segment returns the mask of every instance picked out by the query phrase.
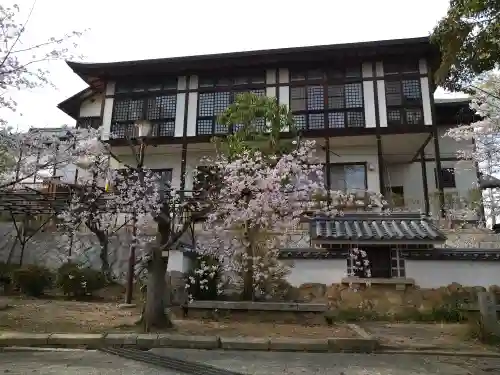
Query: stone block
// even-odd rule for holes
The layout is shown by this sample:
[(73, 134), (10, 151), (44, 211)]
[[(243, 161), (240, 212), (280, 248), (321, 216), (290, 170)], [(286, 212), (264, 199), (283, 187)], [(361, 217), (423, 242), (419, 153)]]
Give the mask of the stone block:
[(251, 310), (264, 311), (297, 311), (297, 304), (295, 303), (277, 302), (254, 302), (250, 308)]
[(51, 334), (35, 333), (18, 333), (15, 332), (11, 333), (4, 333), (0, 334), (0, 347), (17, 346), (27, 347), (46, 346), (48, 343), (48, 339)]
[(127, 309), (131, 309), (137, 307), (137, 305), (135, 304), (129, 303), (131, 304), (124, 303), (123, 304), (119, 304), (118, 307), (119, 309), (123, 310)]
[(215, 336), (190, 336), (186, 335), (164, 334), (158, 334), (158, 347), (186, 348), (195, 349), (217, 349), (220, 345), (219, 338)]
[(348, 328), (352, 331), (358, 336), (365, 339), (373, 339), (372, 335), (358, 325), (356, 324), (347, 324)]
[(200, 300), (198, 301), (193, 301), (189, 303), (188, 307), (190, 308), (197, 309), (195, 308), (202, 309), (210, 309), (219, 308), (219, 302), (217, 301), (206, 301)]
[(270, 343), (268, 338), (242, 337), (220, 337), (220, 348), (228, 350), (245, 350), (268, 351), (270, 347)]
[(324, 303), (298, 303), (297, 306), (297, 311), (302, 312), (324, 312), (328, 310), (328, 304)]
[(138, 334), (128, 333), (109, 333), (111, 334), (107, 334), (104, 338), (104, 345), (107, 346), (136, 346), (137, 342)]
[(376, 339), (352, 338), (329, 338), (328, 341), (329, 351), (334, 352), (340, 352), (363, 353), (371, 353), (375, 351), (377, 347), (378, 343)]
[(328, 351), (329, 347), (328, 339), (314, 339), (292, 338), (278, 337), (280, 338), (271, 338), (269, 342), (269, 349), (272, 351), (281, 351), (312, 352), (324, 352)]
[(398, 291), (405, 291), (406, 287), (406, 285), (404, 284), (396, 284), (395, 288), (397, 292)]
[(300, 285), (299, 289), (299, 293), (300, 299), (307, 302), (311, 301), (315, 301), (324, 297), (327, 288), (325, 284), (315, 283), (308, 283)]
[(85, 334), (63, 333), (54, 333), (49, 336), (47, 343), (50, 346), (62, 347), (73, 348), (78, 348), (82, 347), (89, 348), (98, 348), (103, 347), (104, 343), (104, 335), (100, 334)]
[(154, 348), (159, 346), (159, 334), (153, 333), (148, 333), (144, 334), (138, 334), (137, 337), (137, 347), (143, 349), (149, 349)]

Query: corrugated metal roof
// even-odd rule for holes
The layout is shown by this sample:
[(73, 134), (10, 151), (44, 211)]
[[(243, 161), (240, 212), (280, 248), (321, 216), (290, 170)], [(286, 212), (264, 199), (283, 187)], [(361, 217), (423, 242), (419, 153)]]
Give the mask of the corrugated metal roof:
[(420, 242), (431, 242), (433, 243), (446, 241), (446, 236), (429, 220), (420, 214), (404, 213), (385, 214), (363, 213), (357, 213), (355, 214), (346, 214), (332, 219), (320, 218), (314, 219), (311, 225), (311, 241), (324, 243), (332, 241), (336, 243), (343, 242), (373, 242), (383, 241), (407, 243)]

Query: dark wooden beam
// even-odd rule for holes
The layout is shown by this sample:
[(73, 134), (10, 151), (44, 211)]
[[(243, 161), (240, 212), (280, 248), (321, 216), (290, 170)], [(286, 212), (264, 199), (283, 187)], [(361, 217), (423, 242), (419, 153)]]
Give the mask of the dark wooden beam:
[(440, 211), (440, 216), (445, 218), (445, 200), (443, 187), (441, 157), (440, 153), (439, 138), (438, 130), (437, 126), (433, 125), (434, 141), (435, 162), (436, 170), (436, 179), (439, 199)]
[(385, 180), (384, 175), (385, 165), (383, 157), (382, 142), (381, 136), (377, 134), (377, 146), (378, 162), (379, 178), (380, 188), (380, 192), (385, 198)]
[(425, 159), (425, 148), (433, 137), (433, 133), (431, 131), (428, 136), (427, 138), (417, 151), (413, 158), (412, 158), (411, 162), (415, 162), (418, 158), (420, 155), (422, 159)]
[(429, 194), (428, 187), (428, 182), (427, 175), (426, 164), (424, 156), (425, 153), (423, 149), (419, 152), (421, 152), (421, 168), (422, 176), (423, 188), (425, 207), (425, 212), (426, 216), (428, 216), (430, 212)]

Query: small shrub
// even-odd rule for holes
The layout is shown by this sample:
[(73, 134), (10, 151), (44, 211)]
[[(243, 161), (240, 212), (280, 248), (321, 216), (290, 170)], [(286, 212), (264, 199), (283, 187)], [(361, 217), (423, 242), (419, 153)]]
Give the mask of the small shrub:
[(462, 322), (466, 320), (466, 317), (462, 310), (460, 306), (448, 304), (433, 308), (429, 314), (431, 318), (430, 320), (437, 322), (456, 323)]
[(219, 294), (219, 284), (221, 276), (221, 268), (218, 260), (210, 256), (201, 256), (196, 259), (193, 269), (185, 274), (186, 289), (189, 295), (190, 299), (197, 300), (216, 300)]
[(500, 336), (493, 333), (487, 331), (481, 318), (476, 318), (468, 322), (468, 326), (467, 338), (477, 340), (485, 344), (489, 345), (500, 346)]
[(91, 296), (93, 292), (103, 288), (106, 283), (105, 278), (102, 272), (86, 267), (81, 267), (80, 265), (73, 263), (65, 263), (58, 269), (57, 276), (57, 284), (65, 296), (80, 297)]
[(433, 321), (440, 322), (456, 323), (461, 322), (467, 320), (466, 314), (464, 312), (463, 308), (465, 304), (468, 300), (468, 294), (461, 292), (454, 292), (444, 299), (442, 305), (433, 308), (429, 313)]
[(19, 266), (18, 265), (8, 264), (4, 262), (0, 262), (0, 287), (4, 286), (4, 290), (6, 290), (13, 286), (13, 271), (19, 268)]
[(38, 297), (42, 295), (45, 289), (49, 288), (52, 285), (53, 277), (52, 273), (45, 267), (34, 265), (27, 265), (19, 268), (13, 271), (12, 278), (15, 284), (20, 288), (21, 292), (29, 296)]

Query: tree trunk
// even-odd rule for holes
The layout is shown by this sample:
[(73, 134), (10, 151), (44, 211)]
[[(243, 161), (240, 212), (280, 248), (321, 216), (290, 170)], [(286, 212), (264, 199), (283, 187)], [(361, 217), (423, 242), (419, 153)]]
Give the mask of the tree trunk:
[[(244, 236), (247, 244), (246, 249), (246, 262), (245, 262), (247, 270), (245, 272), (243, 280), (243, 299), (247, 301), (253, 301), (255, 293), (254, 294), (253, 278), (254, 280), (253, 263), (253, 248), (252, 235), (250, 232), (249, 223), (248, 220), (245, 224), (245, 231)], [(246, 202), (246, 206), (248, 206), (251, 196), (249, 191), (243, 191), (244, 197)]]
[(247, 258), (246, 261), (246, 265), (247, 269), (244, 275), (243, 296), (242, 296), (245, 301), (253, 301), (255, 296), (254, 289), (254, 285), (253, 259), (253, 255), (252, 246), (248, 246), (246, 249), (246, 254)]
[(112, 273), (110, 268), (109, 259), (109, 251), (108, 253), (109, 248), (108, 237), (104, 231), (97, 230), (95, 233), (99, 241), (100, 245), (100, 252), (99, 256), (101, 261), (101, 271), (104, 276), (106, 281), (109, 283), (113, 281)]
[(156, 245), (152, 253), (152, 258), (148, 266), (146, 298), (145, 304), (143, 310), (143, 315), (141, 319), (145, 332), (149, 332), (154, 328), (160, 329), (163, 328), (172, 328), (173, 324), (165, 309), (166, 283), (165, 277), (167, 269), (168, 258), (163, 258), (161, 249)]

